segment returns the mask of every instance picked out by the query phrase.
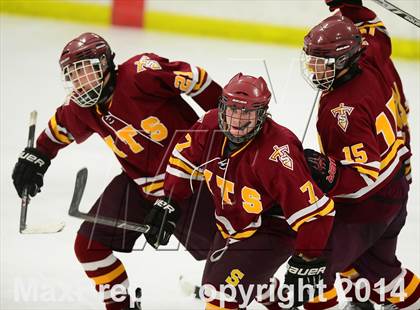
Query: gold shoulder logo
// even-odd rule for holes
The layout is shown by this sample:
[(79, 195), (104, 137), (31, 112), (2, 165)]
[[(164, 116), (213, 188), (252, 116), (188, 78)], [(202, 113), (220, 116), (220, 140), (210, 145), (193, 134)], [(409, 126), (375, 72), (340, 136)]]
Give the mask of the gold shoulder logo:
[(289, 146), (287, 144), (280, 147), (276, 145), (273, 146), (273, 148), (274, 152), (270, 155), (269, 160), (276, 162), (281, 162), (281, 163), (284, 167), (288, 169), (293, 170), (293, 161), (291, 157), (290, 156)]
[(354, 109), (354, 108), (349, 106), (345, 106), (344, 103), (340, 103), (339, 106), (331, 110), (331, 112), (336, 119), (337, 117), (337, 123), (340, 128), (341, 128), (345, 133), (348, 127), (349, 123), (349, 121), (348, 116), (351, 114)]
[(133, 63), (137, 66), (137, 73), (147, 70), (145, 69), (160, 70), (162, 69), (159, 63), (155, 60), (151, 60), (148, 56), (144, 55), (138, 60)]

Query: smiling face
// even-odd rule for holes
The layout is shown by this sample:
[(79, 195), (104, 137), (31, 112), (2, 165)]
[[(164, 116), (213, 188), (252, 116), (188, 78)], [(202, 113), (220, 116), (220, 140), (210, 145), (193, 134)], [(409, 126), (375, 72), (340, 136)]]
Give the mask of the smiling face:
[(241, 109), (229, 106), (227, 105), (225, 115), (227, 128), (226, 129), (232, 136), (237, 137), (242, 137), (246, 135), (252, 131), (255, 127), (257, 123), (257, 110), (249, 110)]
[(256, 77), (239, 73), (235, 75), (223, 89), (223, 93), (219, 100), (218, 115), (218, 120), (219, 128), (232, 143), (240, 144), (250, 140), (260, 131), (266, 118), (268, 106), (271, 96), (270, 92), (265, 81), (262, 77)]

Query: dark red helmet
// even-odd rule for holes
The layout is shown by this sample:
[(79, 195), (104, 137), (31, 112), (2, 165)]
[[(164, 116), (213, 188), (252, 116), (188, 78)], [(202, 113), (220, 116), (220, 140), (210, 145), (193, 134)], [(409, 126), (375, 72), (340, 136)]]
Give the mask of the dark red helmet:
[[(219, 104), (219, 127), (233, 143), (240, 143), (250, 139), (257, 134), (266, 118), (268, 106), (271, 96), (271, 94), (264, 79), (261, 77), (258, 78), (240, 73), (235, 75), (223, 89)], [(226, 111), (227, 107), (233, 110), (239, 110), (245, 113), (256, 111), (256, 119), (255, 124), (248, 133), (242, 136), (234, 136), (231, 134), (229, 129), (231, 125), (226, 122)], [(242, 129), (247, 128), (244, 124)]]
[(62, 69), (69, 64), (85, 59), (91, 59), (95, 58), (99, 59), (104, 56), (108, 60), (109, 64), (113, 59), (113, 54), (109, 45), (102, 37), (94, 33), (87, 32), (80, 35), (67, 43), (62, 52), (60, 58), (60, 65)]
[(305, 37), (303, 50), (308, 55), (326, 58), (334, 58), (336, 69), (341, 69), (349, 65), (349, 61), (353, 59), (355, 55), (361, 54), (362, 46), (362, 37), (358, 29), (350, 19), (341, 15), (336, 14), (327, 18), (313, 28)]
[(112, 94), (115, 82), (115, 66), (113, 61), (114, 55), (108, 43), (99, 35), (92, 33), (83, 33), (66, 44), (61, 54), (59, 63), (63, 74), (66, 89), (73, 100), (82, 107), (87, 107), (107, 101)]
[(363, 49), (362, 41), (362, 37), (358, 29), (351, 20), (341, 15), (337, 14), (327, 18), (311, 29), (304, 39), (304, 44), (301, 62), (302, 73), (305, 79), (315, 88), (323, 90), (328, 90), (334, 82), (336, 77), (341, 70), (352, 67), (359, 59)]
[(228, 106), (234, 106), (238, 108), (251, 110), (267, 106), (269, 102), (271, 97), (271, 93), (269, 90), (265, 81), (262, 77), (256, 78), (252, 76), (246, 75), (241, 74), (243, 73), (239, 73), (235, 75), (223, 89), (222, 98)]

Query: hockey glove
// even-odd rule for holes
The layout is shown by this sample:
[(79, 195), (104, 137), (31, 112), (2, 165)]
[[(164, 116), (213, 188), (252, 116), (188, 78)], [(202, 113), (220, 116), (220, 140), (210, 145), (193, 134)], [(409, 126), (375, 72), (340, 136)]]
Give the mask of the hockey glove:
[(319, 187), (324, 193), (328, 193), (334, 186), (338, 178), (337, 167), (335, 160), (314, 150), (310, 149), (305, 149), (304, 154), (305, 158), (310, 170), (313, 179)]
[[(292, 294), (293, 302), (293, 306), (297, 307), (305, 303), (318, 295), (318, 291), (317, 286), (323, 278), (326, 268), (326, 261), (321, 258), (317, 258), (308, 262), (301, 257), (294, 254), (288, 261), (284, 284), (286, 289)], [(312, 290), (312, 294), (310, 294), (310, 290)]]
[(167, 245), (169, 241), (170, 237), (174, 232), (178, 218), (178, 212), (176, 205), (167, 198), (156, 200), (152, 208), (145, 218), (145, 224), (149, 225), (157, 229), (151, 229), (151, 232), (145, 234), (145, 238), (150, 245), (157, 249), (161, 245)]
[(338, 8), (339, 8), (344, 5), (358, 6), (362, 6), (362, 0), (325, 0), (325, 2), (331, 11), (333, 11)]
[(15, 165), (12, 175), (13, 183), (20, 198), (22, 198), (22, 194), (25, 187), (28, 187), (28, 192), (31, 197), (35, 196), (40, 190), (43, 185), (43, 179), (44, 175), (48, 168), (50, 164), (50, 159), (44, 154), (35, 148), (30, 148), (26, 147), (20, 155), (18, 161)]

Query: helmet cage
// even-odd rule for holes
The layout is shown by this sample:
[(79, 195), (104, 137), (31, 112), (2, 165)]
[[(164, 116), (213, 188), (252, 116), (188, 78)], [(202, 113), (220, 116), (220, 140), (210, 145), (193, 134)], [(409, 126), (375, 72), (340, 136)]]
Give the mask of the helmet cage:
[(73, 101), (80, 106), (84, 108), (94, 106), (100, 98), (104, 87), (104, 67), (106, 67), (107, 62), (104, 55), (102, 55), (101, 59), (96, 58), (90, 59), (83, 59), (66, 65), (62, 70), (62, 76), (65, 90)]
[[(262, 105), (254, 104), (254, 108), (247, 108), (239, 105), (232, 102), (232, 100), (228, 100), (227, 96), (222, 96), (219, 101), (218, 113), (218, 117), (219, 127), (223, 132), (228, 139), (232, 142), (238, 144), (248, 141), (258, 134), (262, 127), (267, 116), (268, 105), (263, 103)], [(231, 124), (227, 122), (226, 111), (228, 107), (234, 111), (240, 110), (239, 119), (241, 121), (251, 122), (254, 119), (250, 119), (250, 112), (256, 111), (255, 119), (256, 117), (255, 125), (252, 130), (245, 134), (241, 136), (236, 136), (231, 133)], [(232, 115), (231, 120), (236, 119)]]
[(331, 87), (334, 82), (336, 75), (336, 69), (340, 69), (344, 67), (344, 66), (347, 61), (347, 57), (342, 58), (347, 55), (343, 55), (337, 59), (333, 58), (328, 58), (309, 55), (304, 51), (302, 51), (300, 60), (301, 64), (301, 73), (304, 78), (313, 89), (327, 90)]

